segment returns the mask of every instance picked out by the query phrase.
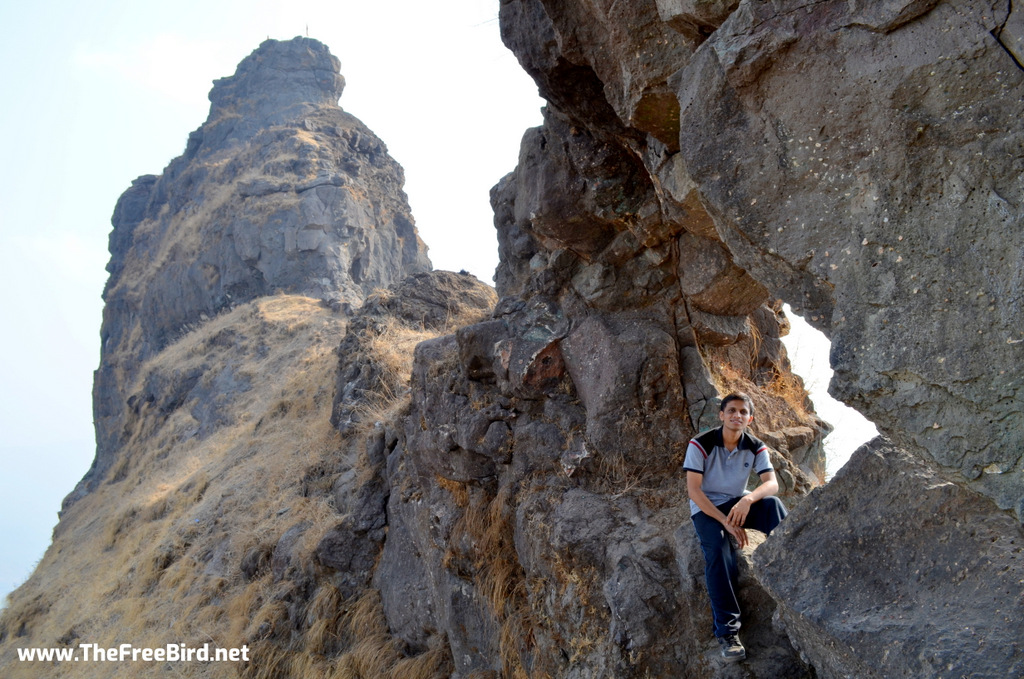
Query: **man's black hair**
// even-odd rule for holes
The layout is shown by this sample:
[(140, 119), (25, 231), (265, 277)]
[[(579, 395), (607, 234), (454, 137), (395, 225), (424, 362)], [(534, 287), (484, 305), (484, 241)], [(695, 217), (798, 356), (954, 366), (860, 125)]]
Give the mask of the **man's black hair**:
[(752, 416), (754, 413), (754, 404), (750, 396), (743, 392), (733, 392), (723, 398), (720, 405), (720, 411), (723, 413), (728, 403), (737, 400), (743, 400), (748, 406)]

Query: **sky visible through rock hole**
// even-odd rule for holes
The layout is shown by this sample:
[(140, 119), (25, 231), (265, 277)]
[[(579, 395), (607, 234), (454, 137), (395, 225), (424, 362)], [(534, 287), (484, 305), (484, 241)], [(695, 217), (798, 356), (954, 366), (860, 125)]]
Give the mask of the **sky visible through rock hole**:
[[(273, 2), (268, 0), (183, 0), (173, 3), (143, 3), (120, 0), (81, 3), (64, 0), (0, 4), (5, 104), (0, 110), (5, 150), (0, 189), (0, 285), (6, 293), (0, 356), (0, 597), (24, 581), (48, 544), (61, 501), (88, 469), (94, 454), (91, 402), (92, 374), (97, 365), (110, 217), (119, 195), (141, 174), (158, 174), (185, 149), (188, 134), (206, 121), (212, 80), (233, 74), (238, 63), (268, 37), (286, 40), (301, 34), (323, 41), (339, 59), (347, 85), (339, 104), (370, 126), (405, 170), (408, 199), (435, 268), (468, 271), (490, 284), (498, 257), (488, 190), (515, 167), (523, 131), (542, 122), (536, 87), (499, 39), (497, 0), (449, 0), (443, 4), (406, 0), (378, 3), (349, 0)], [(827, 340), (813, 332), (796, 331), (787, 339), (797, 371), (821, 393), (827, 386)], [(859, 422), (829, 437), (843, 450), (866, 440), (864, 425)], [(837, 421), (819, 392), (813, 399), (824, 419)]]

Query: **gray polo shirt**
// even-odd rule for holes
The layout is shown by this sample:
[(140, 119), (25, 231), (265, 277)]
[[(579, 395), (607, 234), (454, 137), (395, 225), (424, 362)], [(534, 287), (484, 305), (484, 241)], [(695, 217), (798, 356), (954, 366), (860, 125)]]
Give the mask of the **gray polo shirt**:
[[(730, 451), (725, 447), (721, 427), (704, 433), (690, 440), (684, 462), (684, 470), (703, 474), (701, 488), (710, 501), (717, 506), (745, 494), (751, 470), (759, 474), (773, 470), (767, 447), (763, 442), (747, 433), (743, 434), (736, 448)], [(690, 499), (691, 517), (701, 511), (694, 501)]]

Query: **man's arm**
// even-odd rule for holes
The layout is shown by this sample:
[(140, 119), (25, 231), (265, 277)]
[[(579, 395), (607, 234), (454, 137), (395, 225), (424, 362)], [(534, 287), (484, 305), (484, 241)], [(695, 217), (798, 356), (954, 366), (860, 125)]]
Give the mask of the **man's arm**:
[(752, 504), (765, 497), (775, 495), (779, 489), (778, 483), (773, 470), (769, 469), (760, 474), (761, 483), (754, 491), (742, 496), (732, 509), (727, 519), (727, 523), (734, 526), (743, 526)]
[(702, 489), (703, 475), (697, 472), (687, 471), (687, 488), (689, 496), (703, 513), (719, 522), (737, 541), (742, 549), (747, 543), (747, 536), (741, 524), (731, 525), (728, 519), (707, 497)]

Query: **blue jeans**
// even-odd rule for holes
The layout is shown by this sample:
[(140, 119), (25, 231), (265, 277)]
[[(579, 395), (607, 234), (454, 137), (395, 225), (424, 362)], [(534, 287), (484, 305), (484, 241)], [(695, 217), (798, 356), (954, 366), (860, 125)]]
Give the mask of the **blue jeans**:
[[(736, 596), (737, 562), (728, 534), (720, 523), (701, 511), (691, 517), (695, 527), (705, 559), (705, 577), (712, 610), (715, 636), (720, 637), (737, 633), (740, 628), (740, 607)], [(788, 515), (785, 506), (777, 497), (770, 496), (753, 503), (743, 527), (768, 534)], [(716, 507), (727, 515), (740, 498), (735, 498)]]

